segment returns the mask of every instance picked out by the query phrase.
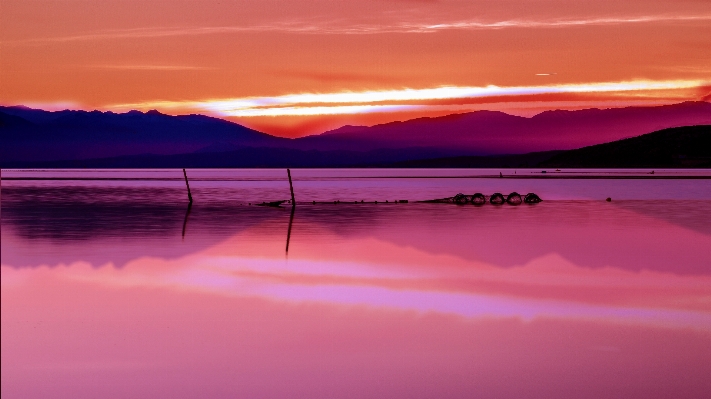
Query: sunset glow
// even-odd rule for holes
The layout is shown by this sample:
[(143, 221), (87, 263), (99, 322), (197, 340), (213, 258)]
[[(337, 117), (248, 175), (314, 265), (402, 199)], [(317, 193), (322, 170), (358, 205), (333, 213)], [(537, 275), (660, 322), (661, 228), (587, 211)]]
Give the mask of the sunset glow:
[(703, 398), (711, 391), (711, 14), (711, 0), (0, 0), (0, 237), (1, 399), (171, 398), (496, 399)]
[[(258, 98), (244, 98), (181, 102), (163, 101), (115, 105), (112, 109), (185, 109), (201, 112), (213, 113), (217, 115), (239, 117), (324, 115), (353, 114), (377, 112), (408, 111), (424, 111), (441, 108), (435, 105), (429, 105), (425, 102), (432, 100), (450, 100), (459, 99), (569, 93), (615, 93), (619, 95), (627, 95), (632, 92), (636, 95), (644, 95), (654, 91), (665, 90), (677, 90), (697, 88), (708, 83), (701, 81), (633, 81), (629, 82), (519, 87), (500, 87), (491, 85), (486, 87), (442, 87), (430, 89), (411, 89), (378, 91), (328, 93), (314, 94), (310, 93)], [(400, 104), (376, 105), (366, 105), (387, 102), (400, 102)], [(344, 103), (360, 105), (345, 105), (325, 106), (322, 104), (344, 104)]]

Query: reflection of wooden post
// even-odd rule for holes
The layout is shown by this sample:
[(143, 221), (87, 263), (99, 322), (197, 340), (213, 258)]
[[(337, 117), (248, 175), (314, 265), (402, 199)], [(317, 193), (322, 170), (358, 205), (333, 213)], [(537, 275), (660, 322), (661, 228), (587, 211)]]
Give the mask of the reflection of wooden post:
[(289, 245), (290, 241), (290, 238), (292, 227), (294, 216), (295, 211), (295, 207), (292, 207), (289, 223), (287, 236), (286, 247), (286, 253), (288, 254)]
[(192, 202), (190, 202), (186, 211), (185, 218), (184, 216), (184, 221), (182, 231), (182, 238), (184, 239), (186, 231), (186, 228), (188, 220), (189, 215), (191, 210)]
[(186, 185), (188, 193), (189, 203), (192, 204), (193, 202), (187, 176), (186, 171), (184, 168), (183, 169), (185, 180)]
[(295, 206), (295, 199), (293, 187), (292, 180), (290, 172), (290, 169), (287, 169), (288, 176), (290, 185), (291, 197), (292, 206)]

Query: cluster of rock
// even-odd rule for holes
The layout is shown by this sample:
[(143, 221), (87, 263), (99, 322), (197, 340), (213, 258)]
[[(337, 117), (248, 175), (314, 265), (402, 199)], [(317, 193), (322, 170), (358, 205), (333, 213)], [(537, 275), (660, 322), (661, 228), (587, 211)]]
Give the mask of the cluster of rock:
[(523, 203), (530, 204), (535, 204), (541, 202), (542, 200), (539, 196), (534, 193), (529, 193), (522, 197), (519, 193), (513, 192), (506, 196), (497, 192), (487, 197), (481, 193), (476, 193), (472, 195), (467, 195), (460, 193), (453, 197), (427, 201), (424, 202), (437, 202), (452, 203), (460, 205), (471, 204), (478, 206), (484, 205), (488, 202), (493, 205), (502, 205), (505, 203), (511, 205), (519, 205)]

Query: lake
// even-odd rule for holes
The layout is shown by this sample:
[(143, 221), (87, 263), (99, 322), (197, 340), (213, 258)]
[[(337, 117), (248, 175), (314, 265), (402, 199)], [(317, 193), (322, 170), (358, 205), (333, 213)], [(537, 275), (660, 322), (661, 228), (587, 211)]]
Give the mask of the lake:
[[(263, 207), (257, 203), (291, 199), (285, 169), (223, 170), (187, 170), (194, 203), (190, 207), (182, 170), (1, 170), (2, 398), (164, 398), (231, 397), (260, 398), (305, 397), (353, 398), (374, 397), (421, 398), (700, 398), (711, 392), (711, 191), (711, 170), (583, 170), (351, 169), (291, 170), (297, 206)], [(508, 192), (537, 193), (544, 201), (534, 205), (461, 205), (417, 202), (461, 194)]]

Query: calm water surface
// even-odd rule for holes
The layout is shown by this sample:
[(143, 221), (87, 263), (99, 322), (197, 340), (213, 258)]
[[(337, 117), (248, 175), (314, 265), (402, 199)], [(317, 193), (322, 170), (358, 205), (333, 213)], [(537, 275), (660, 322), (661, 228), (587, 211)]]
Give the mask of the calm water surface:
[[(225, 397), (264, 398), (301, 397), (357, 398), (368, 397), (425, 398), (702, 398), (711, 392), (711, 184), (711, 171), (556, 171), (498, 170), (292, 170), (297, 207), (267, 208), (248, 204), (290, 198), (285, 170), (187, 170), (195, 203), (189, 208), (181, 170), (109, 170), (2, 171), (1, 211), (2, 331), (2, 398), (164, 398)], [(466, 193), (537, 192), (545, 201), (533, 206), (461, 206), (414, 202)]]

